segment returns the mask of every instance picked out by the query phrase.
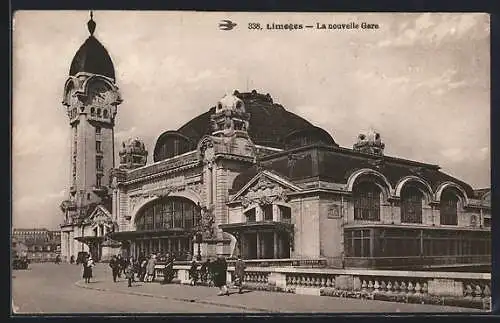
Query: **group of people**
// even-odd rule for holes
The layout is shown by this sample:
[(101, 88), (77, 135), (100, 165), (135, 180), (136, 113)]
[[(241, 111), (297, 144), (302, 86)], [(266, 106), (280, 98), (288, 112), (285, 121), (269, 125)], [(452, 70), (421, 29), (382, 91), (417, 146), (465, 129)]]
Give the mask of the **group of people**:
[[(158, 261), (158, 255), (153, 254), (148, 257), (141, 255), (136, 259), (131, 256), (128, 260), (124, 260), (121, 255), (113, 256), (109, 264), (112, 270), (113, 281), (116, 282), (117, 278), (121, 277), (121, 273), (123, 272), (128, 281), (128, 286), (131, 287), (133, 282), (137, 279), (142, 282), (153, 282), (155, 279), (155, 268)], [(170, 282), (173, 278), (174, 274), (173, 267), (173, 263), (175, 260), (175, 256), (171, 256), (167, 254), (166, 257), (167, 264), (164, 271), (164, 282)]]
[[(198, 264), (194, 259), (189, 270), (189, 275), (193, 286), (197, 284), (198, 280), (205, 284), (212, 285), (220, 289), (218, 295), (229, 295), (229, 289), (227, 285), (227, 279), (226, 275), (227, 271), (227, 261), (223, 256), (219, 256), (215, 261), (211, 261), (208, 258), (201, 266), (198, 270)], [(245, 264), (239, 256), (235, 264), (235, 278), (233, 282), (234, 286), (238, 287), (239, 293), (242, 293), (243, 284), (245, 272)]]
[[(124, 274), (128, 282), (128, 287), (132, 287), (132, 283), (137, 280), (143, 282), (149, 283), (155, 281), (155, 268), (158, 261), (158, 256), (153, 254), (148, 257), (141, 255), (136, 259), (132, 257), (127, 259), (119, 255), (113, 256), (109, 263), (112, 273), (113, 282), (117, 282), (117, 278), (120, 278)], [(208, 259), (200, 265), (194, 259), (189, 270), (189, 275), (192, 285), (195, 286), (199, 281), (205, 285), (219, 287), (219, 295), (229, 295), (229, 290), (227, 282), (227, 272), (228, 264), (224, 256), (219, 256), (213, 261)], [(175, 276), (175, 272), (173, 267), (176, 260), (175, 255), (167, 254), (159, 260), (166, 263), (163, 269), (163, 277), (162, 284), (167, 284), (171, 282)], [(239, 293), (242, 293), (245, 271), (245, 264), (242, 259), (238, 256), (235, 266), (233, 285), (238, 288)], [(92, 276), (92, 268), (96, 265), (89, 254), (83, 262), (83, 276), (85, 283), (89, 283)]]

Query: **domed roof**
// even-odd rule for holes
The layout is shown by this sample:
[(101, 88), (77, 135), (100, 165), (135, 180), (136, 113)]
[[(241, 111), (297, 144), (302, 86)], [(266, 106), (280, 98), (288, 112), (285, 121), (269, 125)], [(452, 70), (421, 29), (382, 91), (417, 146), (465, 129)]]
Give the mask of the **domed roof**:
[[(235, 91), (233, 95), (243, 101), (246, 112), (250, 114), (250, 118), (248, 132), (254, 144), (277, 148), (284, 148), (284, 139), (291, 133), (298, 130), (316, 128), (313, 124), (291, 112), (287, 111), (282, 105), (274, 103), (270, 95), (257, 93), (255, 90), (251, 92), (242, 93)], [(196, 117), (178, 129), (178, 132), (190, 138), (192, 142), (198, 142), (203, 136), (211, 133), (210, 122), (210, 116), (216, 112), (216, 106), (208, 111)], [(332, 138), (331, 142), (336, 145)]]
[(92, 18), (88, 23), (88, 27), (90, 35), (81, 46), (75, 55), (72, 61), (69, 74), (73, 76), (80, 72), (84, 72), (102, 75), (110, 78), (115, 79), (115, 73), (114, 66), (107, 50), (93, 35), (96, 25)]

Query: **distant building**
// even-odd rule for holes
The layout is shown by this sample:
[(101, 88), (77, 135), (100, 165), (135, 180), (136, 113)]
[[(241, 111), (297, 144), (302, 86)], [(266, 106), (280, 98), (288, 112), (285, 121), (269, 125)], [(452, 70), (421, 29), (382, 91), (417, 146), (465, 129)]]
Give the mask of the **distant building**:
[(13, 229), (12, 234), (12, 247), (13, 253), (26, 256), (33, 262), (41, 262), (54, 261), (56, 257), (60, 252), (61, 240), (61, 231), (53, 231), (43, 228), (34, 228), (32, 229)]
[(11, 245), (12, 255), (14, 257), (27, 257), (28, 253), (28, 247), (24, 243), (13, 237), (11, 241)]

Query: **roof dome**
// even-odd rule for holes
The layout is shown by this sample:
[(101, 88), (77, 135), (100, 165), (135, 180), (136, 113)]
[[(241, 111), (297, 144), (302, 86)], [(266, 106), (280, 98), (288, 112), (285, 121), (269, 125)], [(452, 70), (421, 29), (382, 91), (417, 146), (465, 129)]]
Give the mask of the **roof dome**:
[(80, 72), (84, 72), (102, 75), (110, 78), (115, 79), (115, 73), (114, 66), (107, 50), (93, 35), (96, 25), (92, 18), (92, 13), (91, 18), (88, 23), (88, 27), (90, 35), (81, 46), (75, 55), (72, 61), (69, 74), (70, 76), (74, 76)]
[[(250, 116), (248, 133), (254, 144), (277, 148), (285, 149), (285, 138), (293, 132), (299, 130), (316, 128), (313, 124), (291, 112), (287, 111), (282, 105), (274, 103), (270, 95), (257, 93), (255, 90), (251, 92), (241, 93), (234, 90), (233, 97), (229, 96), (224, 99), (224, 103), (236, 104), (240, 99), (244, 103), (243, 107)], [(178, 129), (178, 132), (189, 138), (193, 142), (198, 142), (205, 135), (209, 135), (212, 131), (210, 125), (210, 116), (217, 112), (217, 107), (213, 107), (208, 111), (196, 117)], [(331, 140), (330, 143), (336, 145), (330, 135)], [(232, 102), (225, 102), (227, 100)]]

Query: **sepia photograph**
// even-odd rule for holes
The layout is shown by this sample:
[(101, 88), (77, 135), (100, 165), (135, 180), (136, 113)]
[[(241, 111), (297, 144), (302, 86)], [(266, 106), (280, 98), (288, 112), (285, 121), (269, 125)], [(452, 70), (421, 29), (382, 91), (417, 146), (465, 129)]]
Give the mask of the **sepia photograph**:
[(490, 15), (482, 13), (349, 13), (56, 10), (20, 11), (12, 16), (12, 142), (11, 315), (98, 314), (190, 314), (397, 313), (487, 313), (491, 311), (490, 50)]

